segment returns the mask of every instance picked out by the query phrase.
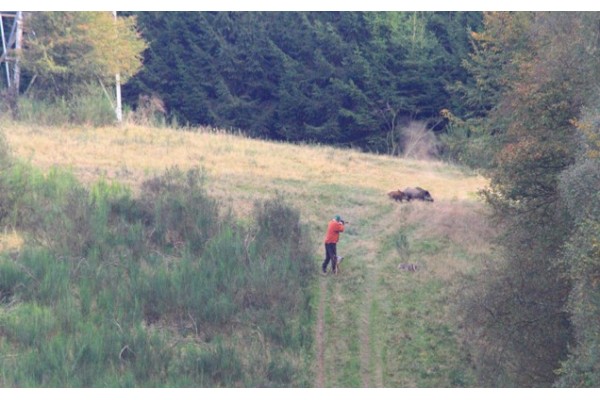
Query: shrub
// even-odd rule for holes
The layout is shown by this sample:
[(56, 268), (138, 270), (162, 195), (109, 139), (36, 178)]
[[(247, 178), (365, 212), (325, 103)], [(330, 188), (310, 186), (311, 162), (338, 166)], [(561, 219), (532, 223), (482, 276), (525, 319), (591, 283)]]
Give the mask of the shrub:
[(9, 303), (12, 301), (18, 286), (21, 286), (27, 279), (24, 271), (10, 258), (6, 256), (2, 256), (0, 259), (0, 304)]
[(494, 165), (497, 143), (493, 136), (488, 136), (481, 134), (473, 134), (465, 127), (454, 127), (445, 134), (439, 136), (440, 142), (440, 153), (444, 159), (466, 165), (472, 168), (490, 168)]
[(180, 252), (185, 248), (195, 254), (200, 254), (207, 241), (219, 230), (219, 209), (216, 201), (208, 197), (203, 185), (204, 177), (201, 169), (191, 169), (186, 174), (175, 167), (166, 171), (164, 175), (151, 179), (143, 183), (140, 201), (142, 214), (151, 217), (146, 220), (147, 228), (151, 233), (150, 240), (157, 245), (166, 247), (176, 252)]
[(55, 126), (73, 124), (99, 126), (114, 124), (116, 120), (115, 111), (103, 90), (99, 85), (81, 85), (72, 91), (74, 92), (69, 98), (61, 97), (52, 99), (48, 98), (43, 100), (31, 97), (20, 96), (19, 100), (19, 120), (36, 124)]
[(312, 261), (307, 255), (311, 254), (310, 247), (310, 241), (302, 226), (300, 219), (300, 213), (287, 205), (280, 193), (273, 199), (254, 204), (254, 218), (257, 226), (256, 239), (254, 243), (254, 249), (264, 257), (271, 255), (275, 258), (280, 255), (286, 258), (293, 264), (294, 270), (298, 272), (302, 282), (312, 270), (310, 266)]
[(135, 124), (147, 126), (166, 126), (166, 117), (167, 111), (164, 102), (155, 94), (150, 95), (139, 95), (136, 109), (128, 114), (128, 119), (135, 123)]
[(559, 186), (559, 191), (561, 199), (566, 206), (570, 216), (576, 221), (581, 221), (600, 212), (600, 206), (598, 206), (598, 188), (600, 185), (600, 159), (589, 159), (580, 162), (567, 169), (560, 175)]
[[(45, 175), (26, 164), (18, 163), (0, 173), (1, 196), (5, 212), (2, 222), (12, 224), (28, 235), (20, 254), (0, 258), (0, 304), (11, 304), (10, 310), (0, 312), (0, 346), (18, 346), (18, 359), (0, 360), (3, 373), (0, 382), (6, 386), (121, 386), (166, 386), (180, 384), (191, 386), (279, 386), (292, 383), (298, 375), (293, 358), (310, 349), (310, 289), (312, 251), (298, 212), (288, 207), (280, 197), (256, 205), (253, 225), (237, 223), (230, 212), (221, 213), (218, 202), (206, 195), (201, 171), (197, 169), (184, 173), (174, 168), (144, 183), (141, 194), (133, 198), (128, 188), (100, 180), (88, 189), (79, 184), (68, 171), (52, 170)], [(261, 351), (244, 349), (255, 329), (261, 333)], [(210, 344), (188, 346), (179, 341)], [(170, 376), (173, 371), (183, 375)]]
[(600, 340), (598, 336), (600, 325), (598, 317), (600, 313), (600, 248), (600, 194), (598, 190), (600, 183), (600, 162), (596, 159), (584, 159), (562, 173), (560, 178), (559, 192), (568, 212), (574, 223), (574, 228), (565, 244), (561, 260), (567, 270), (571, 285), (567, 307), (573, 327), (575, 337), (568, 357), (562, 364), (557, 385), (565, 387), (597, 387), (600, 383)]
[(100, 126), (114, 124), (116, 120), (115, 108), (108, 99), (102, 88), (97, 85), (84, 85), (78, 92), (69, 103), (69, 124)]
[(19, 99), (19, 120), (25, 122), (44, 125), (55, 126), (67, 125), (70, 122), (69, 117), (71, 114), (67, 103), (65, 99), (59, 99), (52, 101), (47, 100), (45, 101), (35, 99), (21, 96)]

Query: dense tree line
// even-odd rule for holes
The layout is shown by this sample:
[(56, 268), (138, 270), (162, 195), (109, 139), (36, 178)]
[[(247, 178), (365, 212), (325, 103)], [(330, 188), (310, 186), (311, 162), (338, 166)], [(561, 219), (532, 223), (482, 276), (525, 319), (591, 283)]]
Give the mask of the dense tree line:
[(400, 125), (407, 120), (424, 120), (440, 129), (444, 123), (439, 111), (447, 107), (463, 112), (460, 104), (448, 89), (449, 85), (467, 81), (467, 70), (460, 64), (470, 51), (469, 32), (481, 25), (481, 14), (463, 12), (144, 12), (135, 13), (142, 35), (149, 44), (144, 56), (144, 68), (124, 87), (124, 95), (132, 105), (142, 96), (156, 96), (164, 102), (169, 117), (182, 124), (207, 125), (242, 131), (250, 135), (278, 140), (316, 142), (357, 146), (367, 149), (394, 153), (400, 150)]
[[(489, 13), (485, 15), (485, 28), (475, 35), (476, 51), (467, 63), (478, 85), (461, 88), (471, 102), (480, 105), (479, 111), (465, 120), (454, 118), (455, 134), (485, 144), (492, 159), (486, 163), (491, 181), (490, 189), (485, 193), (503, 233), (501, 240), (503, 259), (489, 265), (474, 286), (464, 305), (465, 324), (469, 346), (482, 386), (578, 386), (597, 387), (600, 382), (600, 318), (600, 208), (600, 131), (597, 83), (600, 76), (600, 13)], [(466, 148), (475, 143), (466, 141)]]

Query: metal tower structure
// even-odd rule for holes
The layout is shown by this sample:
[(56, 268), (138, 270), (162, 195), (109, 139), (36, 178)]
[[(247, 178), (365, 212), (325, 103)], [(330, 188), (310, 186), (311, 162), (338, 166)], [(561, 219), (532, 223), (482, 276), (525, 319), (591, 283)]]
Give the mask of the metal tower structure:
[[(18, 54), (22, 47), (23, 33), (23, 11), (11, 12), (0, 12), (0, 27), (2, 43), (2, 52), (0, 56), (0, 67), (4, 67), (6, 79), (6, 84), (9, 90), (18, 93), (20, 82), (20, 68)], [(4, 22), (5, 19), (12, 19), (13, 21), (10, 30), (10, 34), (7, 35)], [(11, 73), (11, 66), (12, 68), (12, 76)]]

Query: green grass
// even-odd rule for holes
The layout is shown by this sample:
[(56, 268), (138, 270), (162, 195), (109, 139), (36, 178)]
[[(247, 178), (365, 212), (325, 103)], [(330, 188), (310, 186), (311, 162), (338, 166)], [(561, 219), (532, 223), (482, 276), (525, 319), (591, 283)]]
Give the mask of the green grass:
[[(237, 223), (230, 213), (219, 214), (218, 203), (207, 195), (200, 172), (171, 170), (145, 184), (140, 195), (135, 198), (120, 186), (100, 181), (89, 189), (81, 187), (69, 174), (53, 171), (45, 176), (21, 163), (3, 172), (0, 180), (7, 210), (3, 223), (13, 224), (28, 237), (18, 254), (0, 259), (2, 302), (0, 306), (0, 362), (3, 387), (157, 387), (181, 385), (199, 387), (294, 386), (306, 381), (303, 375), (305, 356), (311, 347), (311, 338), (303, 323), (310, 322), (310, 280), (308, 240), (298, 214), (279, 198), (256, 203), (252, 224), (245, 228)], [(260, 348), (253, 332), (260, 332)]]
[[(491, 249), (488, 243), (493, 231), (486, 222), (484, 207), (473, 196), (486, 182), (469, 171), (439, 162), (412, 161), (320, 146), (297, 146), (251, 140), (222, 133), (127, 126), (120, 128), (55, 128), (12, 125), (6, 136), (16, 155), (45, 170), (49, 164), (60, 166), (49, 174), (24, 166), (5, 175), (4, 183), (19, 195), (6, 197), (14, 206), (3, 220), (26, 240), (11, 246), (21, 251), (17, 262), (6, 256), (0, 264), (0, 386), (151, 386), (306, 387), (321, 382), (328, 387), (458, 387), (477, 385), (461, 342), (452, 307), (462, 276), (477, 270)], [(346, 256), (340, 275), (317, 277), (323, 255), (322, 239), (327, 221), (336, 213), (350, 221), (338, 245), (339, 254)], [(435, 203), (394, 203), (385, 195), (389, 190), (417, 185), (429, 189)], [(33, 363), (35, 350), (47, 351), (44, 361), (58, 372), (50, 374)], [(396, 269), (400, 262), (416, 263), (421, 267), (415, 274)], [(22, 321), (24, 305), (37, 319)], [(168, 189), (154, 193), (145, 181)], [(20, 329), (29, 346), (19, 342), (16, 332)], [(319, 301), (324, 305), (323, 321), (318, 320)], [(64, 234), (48, 235), (50, 225)], [(44, 218), (32, 212), (37, 204)], [(316, 329), (320, 323), (324, 328), (321, 338)], [(301, 225), (302, 237), (293, 232)], [(273, 250), (285, 242), (282, 251)]]

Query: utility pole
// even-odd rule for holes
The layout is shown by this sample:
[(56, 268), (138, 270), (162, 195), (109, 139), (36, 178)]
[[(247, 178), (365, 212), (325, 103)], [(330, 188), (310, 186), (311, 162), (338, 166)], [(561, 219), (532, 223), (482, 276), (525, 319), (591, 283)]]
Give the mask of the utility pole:
[[(121, 93), (120, 74), (117, 72), (115, 79), (116, 79), (116, 117), (118, 122), (121, 123), (122, 121), (122, 110)], [(117, 11), (113, 11), (113, 12), (115, 23), (117, 22)]]

